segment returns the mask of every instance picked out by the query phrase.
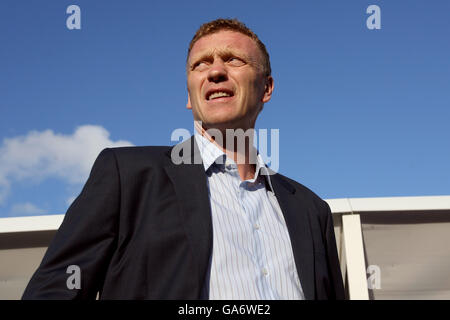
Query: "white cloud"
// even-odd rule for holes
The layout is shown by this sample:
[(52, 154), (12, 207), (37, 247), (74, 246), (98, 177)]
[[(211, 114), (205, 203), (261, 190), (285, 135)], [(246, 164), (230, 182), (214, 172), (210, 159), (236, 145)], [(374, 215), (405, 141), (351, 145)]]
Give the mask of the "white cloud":
[[(0, 174), (0, 204), (2, 204), (10, 193), (10, 184), (8, 180)], [(0, 169), (1, 171), (1, 167)]]
[(9, 216), (23, 216), (34, 215), (38, 215), (46, 213), (46, 211), (37, 207), (33, 204), (28, 202), (24, 203), (20, 203), (12, 205)]
[(101, 126), (85, 125), (77, 128), (73, 134), (67, 135), (55, 133), (51, 130), (39, 131), (31, 131), (27, 135), (4, 139), (0, 149), (0, 204), (4, 202), (11, 190), (11, 185), (14, 181), (31, 180), (39, 182), (47, 178), (59, 178), (70, 184), (79, 184), (85, 182), (95, 159), (101, 150), (107, 147), (115, 147), (133, 145), (129, 142), (123, 140), (115, 141), (109, 140), (109, 132)]

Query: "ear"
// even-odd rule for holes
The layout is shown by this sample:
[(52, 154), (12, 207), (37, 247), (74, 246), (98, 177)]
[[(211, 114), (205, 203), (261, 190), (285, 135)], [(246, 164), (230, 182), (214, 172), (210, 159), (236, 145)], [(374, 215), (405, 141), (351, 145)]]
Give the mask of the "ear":
[(187, 109), (192, 109), (192, 106), (191, 105), (189, 93), (188, 94), (188, 100), (186, 106)]
[(268, 102), (271, 98), (272, 93), (274, 89), (274, 81), (272, 76), (267, 76), (266, 81), (264, 93), (264, 95), (262, 99), (263, 104), (264, 103)]

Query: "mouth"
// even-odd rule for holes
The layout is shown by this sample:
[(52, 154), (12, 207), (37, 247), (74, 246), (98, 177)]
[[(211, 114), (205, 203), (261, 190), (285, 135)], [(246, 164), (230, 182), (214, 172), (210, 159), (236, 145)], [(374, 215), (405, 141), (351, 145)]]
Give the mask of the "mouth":
[(225, 101), (234, 96), (234, 92), (232, 90), (226, 89), (221, 89), (216, 89), (210, 90), (206, 93), (205, 98), (208, 101)]

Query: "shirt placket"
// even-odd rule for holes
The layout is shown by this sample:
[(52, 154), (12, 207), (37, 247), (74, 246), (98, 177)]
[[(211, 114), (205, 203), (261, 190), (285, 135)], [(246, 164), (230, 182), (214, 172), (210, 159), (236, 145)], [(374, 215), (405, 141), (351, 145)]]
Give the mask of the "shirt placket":
[(252, 254), (252, 260), (255, 265), (255, 271), (257, 275), (257, 286), (262, 299), (275, 299), (274, 294), (270, 285), (269, 277), (270, 277), (268, 262), (263, 247), (263, 239), (261, 233), (263, 231), (259, 222), (259, 215), (262, 213), (258, 210), (256, 202), (255, 204), (250, 201), (250, 192), (262, 192), (258, 189), (251, 191), (258, 182), (258, 179), (253, 183), (246, 181), (241, 181), (236, 165), (227, 160), (225, 163), (225, 171), (233, 177), (233, 181), (235, 181), (235, 187), (236, 195), (239, 200), (240, 206), (242, 210), (242, 217), (252, 235), (252, 243), (249, 249)]

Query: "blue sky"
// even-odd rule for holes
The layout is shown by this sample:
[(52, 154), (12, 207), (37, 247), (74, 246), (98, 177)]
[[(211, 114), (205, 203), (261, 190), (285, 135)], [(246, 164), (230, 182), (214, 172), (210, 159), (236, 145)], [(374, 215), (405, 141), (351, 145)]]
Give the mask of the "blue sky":
[[(450, 195), (450, 40), (450, 1), (369, 1), (119, 1), (18, 1), (2, 0), (0, 7), (0, 217), (40, 214), (62, 214), (80, 191), (98, 152), (106, 146), (135, 145), (171, 145), (171, 132), (178, 127), (192, 131), (192, 114), (185, 108), (187, 95), (184, 65), (188, 43), (201, 23), (220, 17), (237, 17), (253, 29), (267, 46), (271, 59), (275, 88), (272, 100), (266, 105), (257, 123), (257, 128), (280, 129), (280, 172), (308, 186), (323, 198)], [(73, 3), (81, 8), (81, 30), (68, 30), (66, 8)], [(366, 8), (373, 3), (381, 8), (381, 30), (368, 30)]]

